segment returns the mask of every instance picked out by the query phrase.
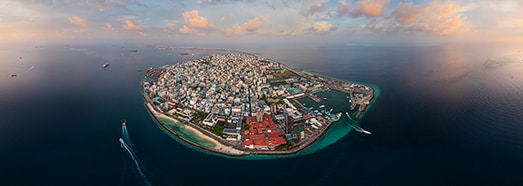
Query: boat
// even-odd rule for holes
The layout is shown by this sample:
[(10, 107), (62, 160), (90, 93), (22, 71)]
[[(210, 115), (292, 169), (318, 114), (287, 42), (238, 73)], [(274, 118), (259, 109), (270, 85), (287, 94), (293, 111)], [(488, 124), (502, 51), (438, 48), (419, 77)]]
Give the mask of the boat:
[(366, 134), (371, 135), (371, 132), (364, 129), (360, 127), (355, 125), (351, 125), (356, 131), (362, 133)]
[(354, 125), (351, 126), (358, 132), (366, 134), (371, 135), (371, 132), (364, 129), (358, 126)]
[(339, 112), (341, 113), (338, 113), (332, 117), (331, 121), (335, 122), (339, 120), (341, 118), (341, 114), (343, 113)]
[(109, 65), (109, 63), (105, 63), (101, 66), (104, 68), (108, 67)]
[(324, 105), (320, 105), (319, 108), (324, 108), (326, 106)]
[(122, 119), (121, 122), (122, 122), (122, 126), (126, 126), (126, 119)]
[(16, 77), (18, 75), (16, 74), (11, 74), (11, 77)]
[(352, 120), (352, 119), (349, 113), (347, 112), (345, 112), (346, 116), (350, 119)]

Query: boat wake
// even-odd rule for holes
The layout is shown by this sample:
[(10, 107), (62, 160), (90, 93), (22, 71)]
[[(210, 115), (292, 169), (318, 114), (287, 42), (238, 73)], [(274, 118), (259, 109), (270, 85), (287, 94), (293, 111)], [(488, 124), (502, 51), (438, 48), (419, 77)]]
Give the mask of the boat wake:
[[(369, 135), (373, 134), (371, 132), (366, 130), (355, 124), (351, 123), (347, 121), (344, 122), (346, 123), (350, 126), (355, 129), (355, 131)], [(352, 121), (353, 121), (348, 112), (345, 113), (348, 118)]]
[(144, 185), (152, 186), (150, 185), (152, 185), (149, 181), (144, 173), (141, 168), (138, 158), (134, 152), (134, 151), (130, 143), (130, 138), (126, 128), (125, 122), (127, 121), (123, 120), (122, 123), (122, 137), (118, 139), (121, 145), (121, 148), (125, 149), (125, 150), (129, 155), (133, 161), (137, 171)]

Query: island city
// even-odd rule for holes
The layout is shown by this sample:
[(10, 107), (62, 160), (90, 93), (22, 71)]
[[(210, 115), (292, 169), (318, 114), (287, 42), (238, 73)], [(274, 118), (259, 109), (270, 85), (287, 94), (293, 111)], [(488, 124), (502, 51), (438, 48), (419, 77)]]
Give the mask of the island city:
[[(179, 139), (204, 150), (231, 156), (240, 156), (252, 154), (293, 154), (307, 148), (325, 134), (332, 124), (337, 121), (344, 115), (351, 120), (358, 121), (375, 97), (375, 90), (370, 86), (359, 83), (341, 81), (294, 69), (276, 61), (255, 55), (240, 53), (228, 53), (226, 54), (214, 54), (202, 58), (164, 66), (157, 68), (149, 68), (142, 82), (143, 94), (147, 109), (163, 129)], [(337, 91), (345, 94), (344, 99), (335, 101), (346, 102), (350, 105), (346, 112), (336, 112), (328, 105), (321, 104), (327, 97), (318, 96), (319, 92)], [(212, 144), (205, 145), (184, 137), (174, 130), (175, 127), (189, 132)], [(316, 107), (308, 106), (298, 100), (305, 97), (309, 98), (320, 105)], [(355, 131), (367, 134), (372, 133), (354, 124)], [(166, 121), (177, 124), (171, 126)]]

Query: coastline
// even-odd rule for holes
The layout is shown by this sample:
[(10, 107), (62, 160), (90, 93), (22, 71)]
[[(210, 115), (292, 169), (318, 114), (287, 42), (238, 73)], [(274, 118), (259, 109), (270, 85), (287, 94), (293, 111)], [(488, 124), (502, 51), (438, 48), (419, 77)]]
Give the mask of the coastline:
[[(144, 90), (141, 91), (145, 102), (146, 108), (157, 123), (164, 131), (170, 133), (172, 138), (177, 138), (182, 141), (191, 146), (191, 148), (199, 149), (207, 153), (222, 155), (226, 157), (249, 157), (249, 159), (259, 159), (291, 157), (301, 155), (309, 154), (324, 148), (337, 141), (350, 132), (353, 127), (345, 127), (344, 120), (336, 121), (330, 121), (326, 123), (324, 127), (317, 131), (315, 137), (303, 140), (293, 145), (293, 147), (287, 150), (265, 150), (244, 148), (241, 144), (235, 144), (220, 137), (215, 134), (208, 131), (193, 123), (181, 120), (165, 114), (161, 111), (153, 106), (152, 98), (148, 96)], [(376, 85), (370, 86), (372, 94), (369, 101), (365, 107), (359, 111), (356, 120), (360, 120), (362, 116), (369, 110), (371, 106), (375, 103), (379, 93), (379, 89), (376, 89)], [(352, 83), (352, 81), (341, 80), (334, 78), (319, 75), (317, 76), (325, 78), (329, 81), (338, 82)], [(328, 86), (326, 88), (345, 93), (349, 93), (337, 86)], [(293, 70), (284, 64), (284, 69)], [(334, 124), (336, 131), (330, 130)], [(336, 134), (332, 136), (327, 136), (327, 134)], [(142, 81), (142, 87), (145, 81)], [(302, 71), (308, 74), (309, 72)], [(172, 123), (171, 125), (165, 123)]]
[[(334, 125), (345, 125), (340, 123), (341, 121), (331, 122), (319, 133), (323, 133), (312, 140), (309, 141), (289, 150), (283, 151), (264, 151), (245, 149), (246, 150), (241, 150), (225, 145), (219, 141), (203, 133), (198, 129), (190, 125), (195, 125), (191, 123), (184, 124), (184, 129), (186, 129), (193, 134), (202, 139), (214, 144), (214, 147), (207, 147), (185, 138), (172, 129), (160, 119), (162, 118), (166, 119), (176, 124), (185, 123), (159, 112), (151, 106), (150, 101), (146, 95), (142, 94), (144, 99), (146, 108), (157, 123), (162, 128), (178, 139), (198, 149), (231, 158), (238, 157), (253, 157), (253, 159), (270, 157), (274, 158), (291, 157), (295, 155), (301, 154), (305, 155), (321, 149), (335, 142), (352, 130), (352, 127), (334, 140), (326, 142), (328, 144), (319, 144), (316, 142), (320, 142), (326, 138), (326, 134), (330, 132), (329, 130)], [(369, 109), (375, 102), (378, 95), (375, 95), (367, 108), (362, 114), (363, 117)], [(323, 145), (317, 149), (313, 149), (310, 151), (306, 151), (315, 145)]]
[(160, 125), (162, 127), (178, 138), (183, 141), (199, 148), (221, 154), (232, 156), (240, 156), (249, 154), (229, 146), (227, 146), (212, 138), (193, 127), (189, 125), (184, 125), (183, 130), (187, 130), (198, 137), (211, 143), (215, 146), (211, 147), (207, 147), (187, 139), (182, 136), (172, 129), (159, 118), (161, 118), (169, 120), (176, 124), (183, 123), (178, 120), (161, 113), (158, 113), (149, 103), (145, 103), (146, 107), (155, 119)]

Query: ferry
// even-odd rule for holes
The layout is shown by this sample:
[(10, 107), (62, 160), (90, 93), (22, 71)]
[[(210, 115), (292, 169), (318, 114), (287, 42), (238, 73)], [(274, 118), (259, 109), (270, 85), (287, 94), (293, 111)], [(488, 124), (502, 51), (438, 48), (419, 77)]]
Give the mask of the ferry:
[(108, 67), (109, 65), (109, 63), (105, 63), (101, 66), (104, 68)]

